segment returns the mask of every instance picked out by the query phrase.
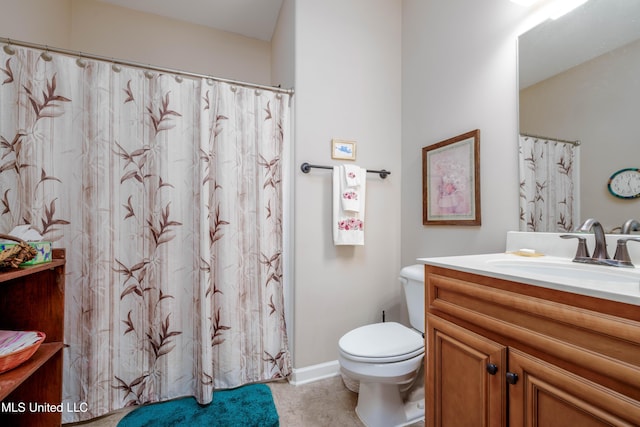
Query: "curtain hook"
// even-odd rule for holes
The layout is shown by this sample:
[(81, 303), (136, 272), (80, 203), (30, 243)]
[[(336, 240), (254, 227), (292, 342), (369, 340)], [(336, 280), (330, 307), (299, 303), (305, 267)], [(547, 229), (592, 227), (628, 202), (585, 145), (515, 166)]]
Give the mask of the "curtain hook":
[(17, 52), (15, 50), (11, 45), (11, 41), (12, 40), (8, 39), (8, 43), (3, 47), (4, 52), (8, 54), (9, 55), (13, 55)]
[(207, 77), (206, 82), (209, 86), (213, 86), (214, 82), (214, 80), (210, 78), (208, 78)]
[(112, 66), (112, 70), (115, 72), (119, 73), (122, 69), (120, 65), (116, 63), (113, 63)]
[(76, 59), (76, 64), (81, 68), (85, 68), (88, 64), (86, 60), (81, 56)]
[(148, 79), (152, 79), (154, 76), (154, 74), (149, 70), (145, 70), (144, 74)]
[(178, 83), (182, 83), (183, 79), (184, 78), (180, 75), (176, 75), (175, 77), (175, 81)]
[(51, 54), (49, 53), (48, 49), (43, 52), (42, 52), (40, 56), (44, 61), (48, 62), (52, 60), (53, 58)]

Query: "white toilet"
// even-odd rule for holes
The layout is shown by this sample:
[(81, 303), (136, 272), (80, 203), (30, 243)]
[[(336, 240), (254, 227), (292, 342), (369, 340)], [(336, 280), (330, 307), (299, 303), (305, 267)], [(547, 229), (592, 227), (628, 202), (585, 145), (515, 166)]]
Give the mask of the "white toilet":
[(408, 425), (424, 418), (424, 394), (417, 401), (405, 400), (404, 394), (413, 384), (421, 367), (425, 352), (424, 331), (424, 265), (413, 265), (401, 269), (400, 280), (404, 288), (410, 323), (413, 329), (394, 322), (384, 322), (359, 327), (345, 334), (339, 341), (339, 361), (343, 375), (350, 379), (359, 381), (359, 392), (356, 412), (361, 421), (368, 427), (391, 427)]

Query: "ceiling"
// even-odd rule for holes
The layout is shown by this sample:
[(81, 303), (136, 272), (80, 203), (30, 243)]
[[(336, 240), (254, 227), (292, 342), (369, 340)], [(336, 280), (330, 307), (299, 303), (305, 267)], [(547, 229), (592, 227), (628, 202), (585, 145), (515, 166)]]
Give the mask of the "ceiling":
[(249, 37), (267, 41), (271, 40), (277, 21), (279, 13), (283, 0), (99, 0), (114, 5), (206, 26), (221, 30), (240, 34)]

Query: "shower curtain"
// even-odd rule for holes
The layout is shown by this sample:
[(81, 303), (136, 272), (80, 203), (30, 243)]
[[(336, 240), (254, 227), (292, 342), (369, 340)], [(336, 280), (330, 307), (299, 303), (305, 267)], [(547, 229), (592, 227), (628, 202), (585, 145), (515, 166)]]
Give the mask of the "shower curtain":
[(564, 232), (573, 231), (579, 223), (579, 145), (567, 142), (520, 135), (519, 142), (520, 200), (520, 231)]
[(64, 423), (89, 419), (123, 407), (190, 395), (202, 403), (211, 402), (213, 390), (288, 376), (291, 370), (283, 308), (283, 229), (282, 154), (289, 132), (289, 94), (253, 89), (207, 79), (195, 79), (14, 46), (0, 53), (0, 230), (7, 232), (18, 224), (29, 224), (57, 247), (67, 249), (64, 402), (80, 404), (89, 411), (63, 414)]

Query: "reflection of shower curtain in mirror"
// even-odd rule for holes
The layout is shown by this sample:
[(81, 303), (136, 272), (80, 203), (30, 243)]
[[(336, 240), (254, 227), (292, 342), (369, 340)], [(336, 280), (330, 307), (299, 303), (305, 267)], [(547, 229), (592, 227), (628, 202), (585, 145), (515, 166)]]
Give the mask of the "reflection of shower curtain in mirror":
[(551, 139), (544, 139), (521, 135), (519, 139), (520, 201), (520, 231), (564, 232), (573, 230), (579, 223), (579, 145)]

